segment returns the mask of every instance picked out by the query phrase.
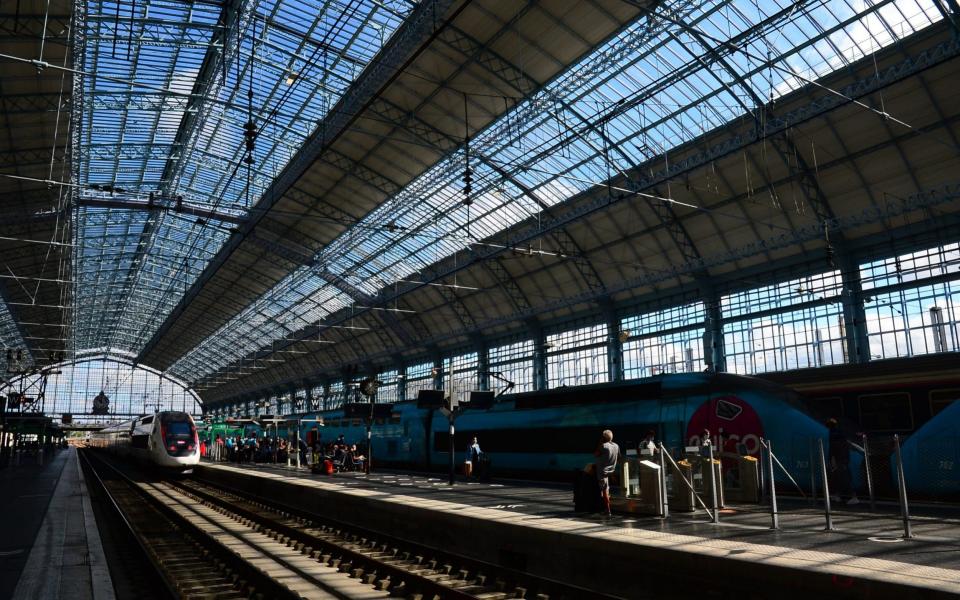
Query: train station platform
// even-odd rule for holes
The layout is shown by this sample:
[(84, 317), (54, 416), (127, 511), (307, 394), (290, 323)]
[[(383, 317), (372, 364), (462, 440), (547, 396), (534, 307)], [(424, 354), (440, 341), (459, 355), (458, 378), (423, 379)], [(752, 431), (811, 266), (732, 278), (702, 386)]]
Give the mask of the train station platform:
[(113, 600), (114, 591), (86, 486), (75, 449), (71, 447), (54, 451), (41, 466), (36, 460), (23, 460), (0, 471), (0, 564), (0, 598), (32, 600), (67, 598), (76, 599)]
[(806, 504), (787, 504), (780, 516), (781, 530), (769, 530), (770, 517), (760, 506), (731, 507), (721, 512), (720, 524), (711, 524), (705, 512), (671, 514), (668, 519), (619, 514), (610, 519), (574, 512), (571, 486), (520, 482), (462, 483), (450, 487), (445, 477), (396, 473), (313, 475), (307, 471), (275, 466), (206, 462), (194, 471), (199, 479), (260, 497), (268, 503), (319, 515), (357, 527), (383, 532), (428, 546), (575, 585), (590, 586), (602, 578), (608, 593), (636, 598), (639, 589), (677, 590), (677, 597), (703, 591), (750, 592), (749, 597), (808, 597), (812, 594), (843, 598), (948, 598), (960, 594), (960, 517), (915, 518), (912, 539), (901, 539), (901, 521), (891, 512), (841, 509), (834, 516), (836, 531), (825, 532), (822, 509)]

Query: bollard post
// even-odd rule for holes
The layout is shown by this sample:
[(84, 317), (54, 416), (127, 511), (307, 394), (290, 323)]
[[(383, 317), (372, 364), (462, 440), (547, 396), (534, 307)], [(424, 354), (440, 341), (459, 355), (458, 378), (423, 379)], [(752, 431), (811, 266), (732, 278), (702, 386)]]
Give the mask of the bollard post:
[(825, 520), (826, 522), (825, 531), (832, 531), (835, 529), (833, 525), (831, 509), (831, 505), (829, 485), (822, 438), (818, 438), (818, 447), (823, 485), (825, 504)]
[(455, 483), (455, 456), (454, 452), (455, 426), (452, 416), (449, 420), (449, 442), (450, 446), (449, 453), (449, 485), (453, 486)]
[(814, 466), (814, 455), (812, 439), (810, 439), (808, 444), (809, 448), (809, 459), (808, 466), (810, 473), (811, 495), (811, 504), (815, 504), (817, 492), (816, 479), (816, 474)]
[(909, 514), (905, 477), (902, 460), (901, 449), (899, 435), (895, 434), (894, 436), (897, 476), (901, 513), (904, 529), (904, 538), (912, 538), (912, 531)]
[(300, 434), (300, 430), (301, 424), (298, 419), (296, 434), (296, 467), (299, 471), (302, 465), (301, 465)]
[(712, 522), (715, 524), (719, 523), (719, 514), (718, 495), (716, 485), (716, 472), (714, 464), (714, 457), (712, 444), (708, 444), (708, 466), (710, 474), (710, 478), (712, 497)]
[[(779, 529), (779, 519), (776, 495), (773, 462), (773, 456), (772, 443), (770, 440), (766, 440), (767, 465), (770, 495), (771, 519), (771, 529)], [(763, 465), (761, 462), (761, 471), (763, 471)], [(764, 444), (761, 441), (761, 450)]]
[(765, 442), (761, 437), (759, 450), (760, 456), (760, 468), (758, 469), (761, 498), (761, 503), (768, 503), (769, 497), (766, 482), (765, 454)]
[(864, 464), (866, 475), (866, 482), (871, 511), (875, 509), (875, 499), (872, 476), (867, 435), (864, 432), (861, 436), (862, 445), (864, 453)]
[(660, 482), (662, 502), (661, 513), (661, 517), (665, 519), (669, 516), (669, 511), (666, 480), (666, 466), (664, 452), (665, 454), (665, 449), (661, 441), (659, 445)]

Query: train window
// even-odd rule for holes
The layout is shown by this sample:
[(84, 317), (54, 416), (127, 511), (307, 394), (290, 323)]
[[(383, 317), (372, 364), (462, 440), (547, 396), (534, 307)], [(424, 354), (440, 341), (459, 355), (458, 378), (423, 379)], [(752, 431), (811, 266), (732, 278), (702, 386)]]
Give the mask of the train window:
[(147, 416), (149, 417), (145, 417), (141, 420), (141, 424), (149, 424), (153, 422), (154, 418), (153, 416)]
[(934, 390), (929, 392), (930, 408), (931, 416), (935, 416), (950, 405), (954, 401), (960, 399), (960, 389), (947, 389), (943, 390)]
[(840, 418), (844, 416), (843, 405), (843, 399), (838, 396), (832, 396), (830, 397), (816, 397), (806, 399), (806, 403), (813, 415), (820, 420), (824, 420), (830, 418)]
[(860, 424), (869, 431), (913, 430), (913, 420), (910, 393), (895, 393), (867, 394), (859, 396), (858, 401), (860, 413)]

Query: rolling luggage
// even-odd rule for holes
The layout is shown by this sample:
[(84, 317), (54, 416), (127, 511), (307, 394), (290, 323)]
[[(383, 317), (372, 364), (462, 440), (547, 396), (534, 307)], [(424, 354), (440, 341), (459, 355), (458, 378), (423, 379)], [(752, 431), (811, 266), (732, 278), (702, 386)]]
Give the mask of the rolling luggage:
[(601, 508), (600, 493), (599, 485), (596, 478), (592, 473), (588, 473), (581, 470), (576, 471), (574, 486), (574, 506), (576, 512), (600, 512)]

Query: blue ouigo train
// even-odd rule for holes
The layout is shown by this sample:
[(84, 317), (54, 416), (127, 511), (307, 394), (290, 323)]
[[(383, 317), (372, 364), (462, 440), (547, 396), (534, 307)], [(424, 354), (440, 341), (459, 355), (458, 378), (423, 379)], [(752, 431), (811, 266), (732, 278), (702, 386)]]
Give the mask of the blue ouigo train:
[[(779, 460), (802, 486), (810, 482), (811, 457), (818, 437), (827, 440), (827, 429), (805, 411), (798, 395), (790, 389), (758, 379), (728, 374), (667, 374), (636, 381), (547, 390), (503, 396), (487, 410), (465, 408), (456, 420), (455, 448), (457, 463), (462, 461), (471, 438), (476, 436), (496, 475), (534, 479), (569, 480), (572, 471), (590, 462), (602, 430), (611, 429), (623, 450), (634, 449), (649, 430), (677, 457), (686, 447), (699, 444), (702, 430), (709, 429), (715, 447), (722, 445), (725, 451), (759, 456), (761, 439), (770, 441)], [(418, 408), (416, 400), (394, 404), (391, 417), (375, 421), (372, 430), (373, 457), (375, 466), (426, 471), (444, 471), (449, 465), (449, 421), (439, 410)], [(367, 437), (364, 420), (346, 417), (340, 409), (302, 415), (305, 419), (321, 417), (326, 425), (320, 431), (326, 443), (342, 434), (348, 443), (360, 443)], [(778, 470), (777, 483), (787, 483), (786, 476)], [(305, 423), (300, 434), (305, 437), (311, 425)]]

